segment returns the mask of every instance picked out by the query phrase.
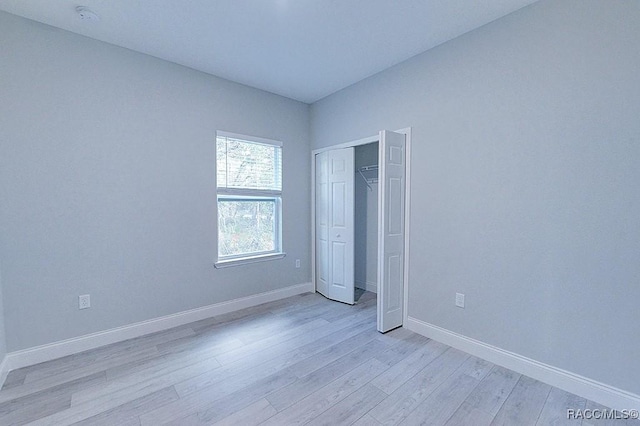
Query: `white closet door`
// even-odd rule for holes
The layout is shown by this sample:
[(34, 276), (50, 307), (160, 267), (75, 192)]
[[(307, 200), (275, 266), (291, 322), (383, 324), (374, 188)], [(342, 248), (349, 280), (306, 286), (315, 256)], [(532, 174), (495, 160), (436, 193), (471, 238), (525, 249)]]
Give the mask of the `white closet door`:
[(378, 291), (377, 300), (378, 304), (377, 327), (378, 331), (385, 332), (402, 325), (403, 319), (404, 248), (405, 187), (406, 181), (405, 158), (405, 135), (389, 131), (381, 131), (379, 145), (379, 179), (380, 183), (378, 225)]
[(354, 217), (354, 148), (346, 148), (327, 151), (316, 155), (316, 286), (318, 292), (331, 299), (350, 304), (354, 304), (354, 242), (355, 238)]
[(315, 193), (316, 201), (316, 283), (316, 290), (325, 297), (329, 297), (329, 243), (328, 239), (329, 231), (329, 167), (328, 152), (323, 152), (316, 155), (315, 159), (316, 167), (316, 189)]
[(355, 238), (354, 215), (354, 181), (355, 177), (354, 154), (354, 148), (346, 148), (328, 151), (329, 167), (329, 252), (330, 265), (329, 298), (353, 305), (355, 292), (354, 277), (354, 242)]

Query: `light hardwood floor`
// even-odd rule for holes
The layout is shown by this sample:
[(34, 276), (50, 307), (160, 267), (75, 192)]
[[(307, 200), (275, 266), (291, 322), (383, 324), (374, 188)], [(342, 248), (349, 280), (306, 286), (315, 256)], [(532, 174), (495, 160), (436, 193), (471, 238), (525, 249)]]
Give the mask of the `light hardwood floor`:
[[(383, 335), (375, 330), (375, 294), (364, 293), (355, 307), (331, 302), (316, 294), (301, 295), (201, 321), (177, 328), (10, 372), (0, 394), (0, 425), (197, 425), (206, 424), (229, 425), (415, 425), (576, 425), (609, 424), (567, 419), (567, 409), (603, 408), (594, 403), (513, 372), (403, 329), (398, 329)], [(610, 422), (615, 425), (636, 424), (622, 420)]]

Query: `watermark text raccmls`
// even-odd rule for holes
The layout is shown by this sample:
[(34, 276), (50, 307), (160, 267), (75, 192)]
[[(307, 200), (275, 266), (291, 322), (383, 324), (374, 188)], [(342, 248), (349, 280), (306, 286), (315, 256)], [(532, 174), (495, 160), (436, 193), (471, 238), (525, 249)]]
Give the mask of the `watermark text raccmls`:
[(636, 419), (640, 418), (640, 414), (638, 410), (634, 409), (613, 410), (611, 409), (571, 409), (567, 409), (567, 419), (583, 419), (590, 420), (594, 419), (599, 420), (617, 420)]

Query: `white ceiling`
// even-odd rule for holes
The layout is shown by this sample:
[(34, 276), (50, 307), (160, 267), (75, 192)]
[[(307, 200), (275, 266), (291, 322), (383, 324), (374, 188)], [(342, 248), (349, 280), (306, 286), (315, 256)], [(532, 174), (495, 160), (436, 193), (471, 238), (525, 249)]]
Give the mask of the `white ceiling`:
[[(38, 21), (76, 33), (144, 53), (234, 81), (305, 102), (311, 103), (360, 80), (532, 3), (537, 0), (188, 0), (39, 0), (0, 0), (0, 10)], [(86, 6), (101, 17), (98, 22), (82, 21), (74, 10), (78, 5)]]

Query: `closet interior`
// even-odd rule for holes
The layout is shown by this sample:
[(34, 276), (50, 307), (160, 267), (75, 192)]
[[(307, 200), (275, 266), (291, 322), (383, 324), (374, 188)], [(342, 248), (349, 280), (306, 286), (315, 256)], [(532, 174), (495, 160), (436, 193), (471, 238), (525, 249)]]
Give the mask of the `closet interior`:
[(379, 194), (378, 175), (378, 142), (356, 146), (354, 152), (355, 171), (354, 188), (354, 270), (355, 300), (356, 303), (365, 290), (377, 294), (378, 231), (378, 198)]

